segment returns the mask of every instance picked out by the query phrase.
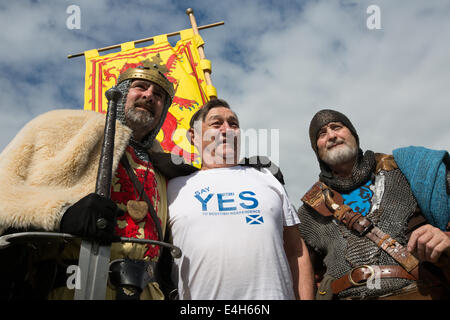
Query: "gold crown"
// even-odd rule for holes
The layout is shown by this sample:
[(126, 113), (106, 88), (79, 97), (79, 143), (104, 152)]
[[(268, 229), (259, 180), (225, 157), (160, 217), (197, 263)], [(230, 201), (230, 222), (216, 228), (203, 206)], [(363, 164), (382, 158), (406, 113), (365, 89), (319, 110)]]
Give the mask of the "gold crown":
[(129, 68), (119, 75), (117, 83), (118, 84), (128, 79), (142, 79), (150, 81), (157, 84), (164, 89), (169, 96), (173, 99), (174, 95), (174, 89), (172, 83), (156, 68), (158, 67), (153, 68), (145, 67), (141, 67), (139, 68)]

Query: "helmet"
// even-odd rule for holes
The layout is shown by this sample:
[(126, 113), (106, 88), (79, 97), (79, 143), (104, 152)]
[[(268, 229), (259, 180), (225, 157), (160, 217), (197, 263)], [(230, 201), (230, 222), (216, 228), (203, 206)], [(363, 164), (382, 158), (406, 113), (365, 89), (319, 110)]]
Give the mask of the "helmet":
[(175, 92), (172, 84), (158, 69), (156, 63), (153, 67), (144, 67), (130, 68), (121, 73), (118, 78), (117, 85), (126, 80), (131, 79), (141, 79), (150, 81), (160, 86), (168, 95), (172, 101)]

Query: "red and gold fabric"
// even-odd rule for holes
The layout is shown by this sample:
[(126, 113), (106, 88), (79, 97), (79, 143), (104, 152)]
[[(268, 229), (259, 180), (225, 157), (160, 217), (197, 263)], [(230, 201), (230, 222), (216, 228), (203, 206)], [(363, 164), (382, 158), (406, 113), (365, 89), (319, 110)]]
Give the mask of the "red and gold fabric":
[[(143, 217), (132, 216), (127, 210), (127, 202), (130, 200), (142, 200), (139, 196), (140, 190), (136, 190), (124, 167), (120, 162), (113, 178), (111, 192), (111, 199), (115, 201), (119, 208), (123, 210), (125, 214), (117, 219), (116, 232), (119, 236), (142, 239), (158, 240), (158, 236), (156, 226), (149, 212)], [(159, 219), (163, 231), (164, 233), (167, 217), (167, 205), (166, 190), (167, 182), (165, 178), (153, 168), (151, 162), (140, 160), (136, 155), (132, 147), (128, 146), (125, 152), (129, 162), (138, 179), (144, 187), (144, 191), (148, 196)], [(140, 260), (146, 260), (157, 261), (160, 251), (160, 246), (129, 243), (113, 243), (111, 249), (111, 261), (117, 259), (126, 258)], [(141, 295), (141, 299), (163, 299), (163, 295), (157, 283), (150, 283)], [(107, 299), (113, 298), (114, 292), (108, 288), (107, 293)]]
[[(133, 216), (127, 211), (127, 202), (131, 200), (142, 200), (139, 194), (140, 190), (137, 190), (131, 181), (124, 167), (120, 162), (112, 181), (111, 198), (125, 214), (117, 219), (116, 234), (122, 237), (126, 237), (143, 239), (158, 240), (156, 225), (148, 211), (144, 218)], [(125, 154), (138, 179), (144, 187), (144, 191), (148, 196), (158, 216), (161, 227), (164, 233), (167, 215), (166, 194), (166, 179), (155, 170), (150, 162), (140, 160), (136, 155), (132, 147), (128, 146), (126, 150)], [(131, 244), (120, 249), (120, 257), (126, 256), (131, 259), (156, 260), (159, 255), (160, 246), (146, 245)], [(138, 253), (134, 248), (135, 247), (140, 248)], [(113, 251), (111, 259), (115, 259)]]
[(210, 85), (206, 85), (204, 74), (204, 70), (211, 70), (211, 61), (200, 58), (197, 48), (205, 43), (200, 35), (194, 35), (192, 28), (180, 31), (180, 40), (173, 47), (169, 42), (166, 34), (153, 37), (153, 45), (140, 48), (136, 48), (133, 42), (121, 43), (121, 51), (100, 56), (96, 49), (85, 52), (86, 64), (85, 87), (85, 100), (84, 109), (105, 113), (107, 109), (107, 101), (105, 95), (105, 91), (117, 83), (118, 74), (131, 67), (143, 66), (156, 64), (174, 86), (175, 90), (175, 95), (165, 121), (156, 139), (160, 142), (164, 151), (173, 153), (184, 157), (187, 162), (200, 167), (200, 158), (198, 152), (192, 147), (186, 137), (186, 132), (189, 128), (189, 122), (193, 114), (213, 96), (217, 96), (216, 89)]

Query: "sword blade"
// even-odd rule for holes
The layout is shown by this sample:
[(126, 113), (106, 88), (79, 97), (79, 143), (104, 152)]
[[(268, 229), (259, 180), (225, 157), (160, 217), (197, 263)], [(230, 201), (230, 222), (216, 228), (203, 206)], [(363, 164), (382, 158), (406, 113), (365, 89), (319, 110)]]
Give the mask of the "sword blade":
[(76, 288), (75, 293), (75, 300), (104, 300), (106, 297), (106, 291), (109, 269), (111, 246), (109, 245), (100, 245), (100, 243), (84, 240), (81, 243), (79, 258), (80, 284), (80, 288)]
[[(75, 300), (102, 300), (106, 299), (106, 287), (108, 279), (111, 245), (101, 245), (97, 242), (84, 240), (81, 243), (79, 258), (79, 268), (81, 283), (80, 288), (75, 290)], [(95, 192), (109, 199), (112, 179), (112, 171), (114, 147), (116, 113), (117, 101), (121, 98), (122, 94), (116, 87), (111, 87), (105, 94), (109, 102), (105, 123), (104, 138), (100, 159)]]

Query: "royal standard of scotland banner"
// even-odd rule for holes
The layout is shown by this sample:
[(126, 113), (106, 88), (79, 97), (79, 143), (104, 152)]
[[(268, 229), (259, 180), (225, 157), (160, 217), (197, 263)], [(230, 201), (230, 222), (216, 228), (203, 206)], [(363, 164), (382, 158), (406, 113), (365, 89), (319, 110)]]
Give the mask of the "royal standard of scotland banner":
[(167, 35), (161, 35), (153, 37), (153, 45), (141, 48), (135, 48), (133, 41), (121, 44), (122, 51), (100, 56), (97, 49), (85, 51), (86, 64), (85, 85), (85, 98), (84, 109), (104, 113), (107, 109), (107, 100), (104, 92), (116, 84), (119, 74), (129, 68), (156, 64), (174, 86), (175, 94), (173, 101), (161, 130), (156, 138), (160, 143), (165, 152), (170, 152), (183, 156), (188, 163), (199, 166), (200, 160), (198, 153), (191, 146), (186, 137), (186, 132), (189, 128), (189, 121), (194, 113), (213, 96), (217, 96), (215, 88), (205, 83), (204, 70), (211, 70), (211, 64), (209, 60), (200, 58), (197, 48), (204, 44), (200, 35), (194, 35), (192, 28), (180, 31), (180, 39), (173, 48), (168, 40)]

